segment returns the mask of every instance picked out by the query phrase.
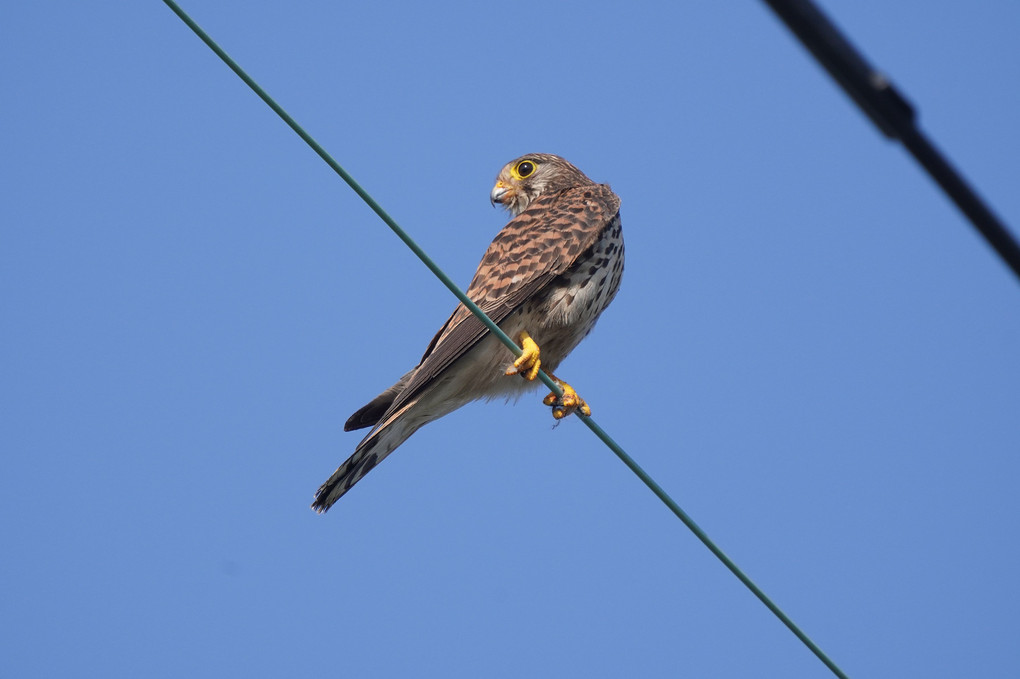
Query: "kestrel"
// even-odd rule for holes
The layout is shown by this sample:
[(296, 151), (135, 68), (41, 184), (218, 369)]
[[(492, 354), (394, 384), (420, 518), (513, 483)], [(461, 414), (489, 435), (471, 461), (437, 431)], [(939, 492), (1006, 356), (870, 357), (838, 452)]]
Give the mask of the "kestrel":
[(624, 266), (624, 248), (619, 211), (620, 201), (607, 184), (596, 184), (565, 159), (551, 154), (527, 154), (503, 166), (489, 197), (493, 205), (500, 203), (513, 216), (489, 246), (466, 293), (509, 337), (520, 343), (524, 355), (511, 363), (511, 352), (461, 303), (431, 341), (418, 365), (348, 419), (344, 431), (373, 427), (351, 455), (318, 490), (311, 508), (324, 513), (346, 492), (419, 428), (479, 398), (514, 397), (535, 386), (534, 380), (541, 366), (563, 389), (563, 396), (549, 395), (545, 399), (557, 420), (576, 411), (588, 416), (591, 410), (569, 385), (551, 374), (589, 332), (618, 290)]

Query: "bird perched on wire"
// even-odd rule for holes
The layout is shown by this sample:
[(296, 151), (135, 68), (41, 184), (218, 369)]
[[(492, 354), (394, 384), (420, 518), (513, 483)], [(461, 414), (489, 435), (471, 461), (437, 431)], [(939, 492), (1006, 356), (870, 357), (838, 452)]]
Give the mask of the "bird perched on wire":
[(461, 303), (431, 341), (418, 365), (348, 419), (344, 431), (373, 427), (351, 455), (318, 490), (311, 508), (323, 513), (397, 447), (422, 426), (480, 398), (513, 397), (533, 387), (540, 367), (562, 387), (563, 395), (550, 394), (543, 400), (557, 420), (574, 412), (590, 415), (589, 407), (568, 384), (551, 375), (565, 357), (589, 333), (618, 290), (624, 266), (624, 249), (619, 211), (620, 200), (608, 185), (595, 183), (565, 159), (551, 154), (527, 154), (503, 166), (489, 197), (493, 205), (500, 204), (513, 216), (489, 246), (466, 293), (524, 352), (513, 364), (507, 348)]

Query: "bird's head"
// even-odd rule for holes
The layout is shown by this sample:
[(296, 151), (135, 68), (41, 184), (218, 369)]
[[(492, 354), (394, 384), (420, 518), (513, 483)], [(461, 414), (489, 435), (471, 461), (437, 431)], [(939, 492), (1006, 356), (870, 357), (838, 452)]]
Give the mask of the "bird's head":
[(503, 167), (490, 194), (490, 200), (493, 205), (500, 204), (508, 211), (515, 216), (526, 210), (532, 201), (544, 194), (549, 194), (593, 182), (574, 166), (563, 158), (550, 154), (528, 154), (512, 161)]

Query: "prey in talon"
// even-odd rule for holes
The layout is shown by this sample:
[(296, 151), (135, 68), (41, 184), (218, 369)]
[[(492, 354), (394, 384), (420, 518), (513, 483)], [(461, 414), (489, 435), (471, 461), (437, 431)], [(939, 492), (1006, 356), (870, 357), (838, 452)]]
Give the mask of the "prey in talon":
[(543, 400), (557, 420), (576, 412), (590, 416), (590, 408), (569, 385), (552, 374), (590, 330), (617, 293), (624, 267), (624, 250), (619, 209), (620, 200), (608, 185), (594, 182), (572, 164), (557, 155), (535, 153), (520, 157), (501, 168), (489, 200), (505, 208), (512, 217), (487, 248), (466, 293), (523, 351), (514, 362), (505, 346), (461, 303), (428, 345), (419, 363), (347, 420), (344, 431), (372, 428), (350, 456), (318, 490), (311, 508), (323, 513), (419, 428), (474, 400), (516, 396), (537, 386), (534, 380), (542, 369), (564, 389), (561, 397), (551, 394)]

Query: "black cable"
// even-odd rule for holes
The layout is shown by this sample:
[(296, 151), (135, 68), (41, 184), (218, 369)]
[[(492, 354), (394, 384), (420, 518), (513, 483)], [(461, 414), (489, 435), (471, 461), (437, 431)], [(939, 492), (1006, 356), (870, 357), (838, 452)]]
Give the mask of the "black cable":
[(874, 69), (811, 0), (764, 0), (887, 137), (900, 141), (966, 216), (1016, 275), (1020, 279), (1020, 246), (1013, 235), (917, 126), (914, 108), (883, 75)]

